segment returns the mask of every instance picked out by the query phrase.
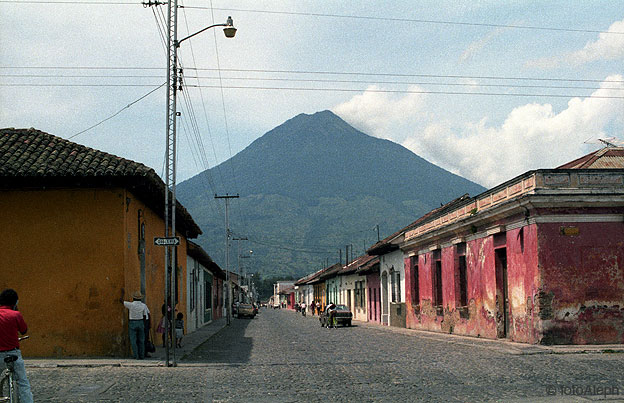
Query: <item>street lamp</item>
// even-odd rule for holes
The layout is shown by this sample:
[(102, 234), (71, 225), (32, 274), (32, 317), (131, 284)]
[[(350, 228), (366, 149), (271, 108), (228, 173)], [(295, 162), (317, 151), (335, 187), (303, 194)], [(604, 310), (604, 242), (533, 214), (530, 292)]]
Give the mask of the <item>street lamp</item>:
[[(226, 38), (233, 38), (236, 32), (232, 18), (228, 17), (226, 23), (211, 25), (180, 40), (177, 39), (177, 18), (178, 0), (170, 0), (167, 2), (168, 8), (168, 15), (167, 22), (168, 28), (167, 89), (166, 156), (166, 165), (165, 214), (165, 237), (176, 237), (176, 122), (177, 113), (176, 102), (179, 76), (177, 54), (177, 50), (182, 42), (207, 30), (216, 27), (223, 26)], [(176, 247), (167, 246), (165, 250), (165, 302), (171, 300), (171, 308), (175, 307), (176, 291), (172, 286), (175, 282), (177, 268), (176, 261)], [(166, 366), (169, 366), (169, 347), (168, 340), (170, 322), (165, 321)], [(175, 332), (172, 332), (173, 366), (176, 366), (175, 351), (176, 340)], [(156, 6), (165, 3), (149, 1), (148, 6)], [(168, 272), (171, 266), (171, 273)]]

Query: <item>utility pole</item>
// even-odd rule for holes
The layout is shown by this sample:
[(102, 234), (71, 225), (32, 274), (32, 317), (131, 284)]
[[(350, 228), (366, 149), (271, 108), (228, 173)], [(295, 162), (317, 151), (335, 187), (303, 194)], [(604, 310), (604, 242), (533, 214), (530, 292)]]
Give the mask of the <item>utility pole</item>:
[[(247, 272), (244, 268), (244, 266), (243, 265), (241, 272), (241, 274), (242, 276), (244, 272), (244, 277), (248, 287), (248, 292), (250, 289), (250, 281), (249, 276)], [(251, 254), (253, 254), (253, 251), (249, 250), (249, 255), (244, 255), (240, 256), (240, 258), (245, 259), (251, 258)]]
[(379, 226), (378, 224), (373, 228), (375, 228), (377, 232), (377, 237), (379, 243), (380, 240)]
[(214, 195), (215, 199), (225, 199), (225, 203), (226, 207), (225, 212), (226, 239), (226, 249), (225, 253), (226, 261), (226, 289), (227, 291), (225, 296), (226, 308), (226, 324), (229, 325), (231, 324), (231, 304), (230, 300), (231, 288), (229, 278), (229, 245), (231, 232), (229, 226), (229, 200), (233, 198), (239, 198), (239, 195), (231, 195), (227, 194), (222, 196)]
[[(214, 24), (180, 40), (177, 37), (177, 22), (178, 0), (158, 1), (150, 1), (142, 3), (144, 7), (158, 6), (167, 4), (167, 90), (166, 113), (166, 141), (165, 204), (164, 208), (165, 226), (165, 238), (176, 237), (176, 158), (177, 154), (176, 145), (176, 120), (177, 116), (176, 97), (181, 77), (181, 73), (178, 69), (177, 50), (181, 42), (209, 29), (223, 25), (225, 37), (233, 38), (236, 32), (230, 16), (225, 24)], [(167, 245), (165, 251), (165, 304), (168, 305), (166, 315), (170, 315), (168, 310), (171, 306), (171, 316), (175, 312), (176, 292), (174, 284), (177, 278), (176, 246)], [(170, 324), (168, 320), (165, 321), (165, 332), (166, 366), (169, 366), (169, 357), (168, 336), (175, 319), (173, 316)], [(175, 332), (171, 331), (172, 337), (173, 366), (177, 366), (175, 354), (176, 337)]]
[[(243, 240), (248, 240), (248, 238), (246, 237), (240, 237), (236, 238), (231, 239), (237, 241), (237, 261), (238, 267), (237, 272), (239, 280), (239, 287), (241, 283), (241, 264), (240, 260), (241, 256), (240, 247), (240, 241)], [(240, 300), (240, 291), (239, 293), (238, 302), (242, 302)]]
[(342, 249), (339, 249), (339, 262), (342, 266)]

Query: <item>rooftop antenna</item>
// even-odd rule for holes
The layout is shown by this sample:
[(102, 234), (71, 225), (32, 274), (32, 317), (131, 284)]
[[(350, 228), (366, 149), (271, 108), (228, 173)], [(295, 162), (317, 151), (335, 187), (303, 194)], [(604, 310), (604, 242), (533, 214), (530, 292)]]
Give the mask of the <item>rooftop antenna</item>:
[(606, 139), (598, 139), (598, 141), (604, 144), (605, 144), (606, 147), (617, 147), (616, 145)]
[(620, 140), (615, 137), (609, 137), (605, 138), (600, 138), (596, 139), (590, 138), (584, 141), (583, 143), (586, 144), (600, 144), (605, 146), (606, 147), (619, 147), (623, 145), (624, 145), (624, 141)]

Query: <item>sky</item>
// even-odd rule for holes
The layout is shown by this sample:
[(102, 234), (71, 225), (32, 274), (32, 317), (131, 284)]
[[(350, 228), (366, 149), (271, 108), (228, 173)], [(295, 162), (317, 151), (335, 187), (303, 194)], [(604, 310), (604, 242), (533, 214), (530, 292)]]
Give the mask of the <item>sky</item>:
[[(331, 110), (358, 129), (370, 135), (399, 143), (428, 161), (490, 188), (534, 168), (553, 168), (601, 147), (600, 138), (624, 145), (624, 12), (619, 2), (519, 1), (391, 1), (219, 1), (179, 0), (178, 37), (182, 37), (232, 16), (238, 31), (234, 39), (226, 39), (218, 27), (182, 43), (179, 52), (186, 87), (178, 95), (178, 183), (230, 158), (271, 129), (299, 114)], [(0, 0), (0, 39), (0, 127), (34, 128), (110, 153), (144, 163), (162, 176), (166, 141), (165, 101), (166, 59), (158, 18), (167, 6), (145, 7), (138, 1), (51, 1)], [(215, 192), (237, 193), (237, 189), (220, 189), (217, 182)]]

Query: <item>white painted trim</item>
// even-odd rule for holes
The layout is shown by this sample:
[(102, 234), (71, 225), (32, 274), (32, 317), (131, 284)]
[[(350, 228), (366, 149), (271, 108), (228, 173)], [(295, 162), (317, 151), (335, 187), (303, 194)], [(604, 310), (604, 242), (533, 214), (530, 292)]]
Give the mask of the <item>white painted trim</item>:
[(465, 241), (465, 239), (462, 235), (462, 237), (458, 237), (452, 240), (451, 243), (453, 245), (455, 245), (466, 242)]
[(587, 214), (585, 215), (558, 215), (540, 216), (529, 219), (529, 223), (533, 220), (536, 223), (551, 223), (574, 222), (581, 223), (604, 222), (624, 222), (624, 214)]
[(493, 227), (486, 230), (486, 234), (489, 236), (490, 235), (494, 235), (503, 232), (505, 232), (505, 225), (500, 225)]

